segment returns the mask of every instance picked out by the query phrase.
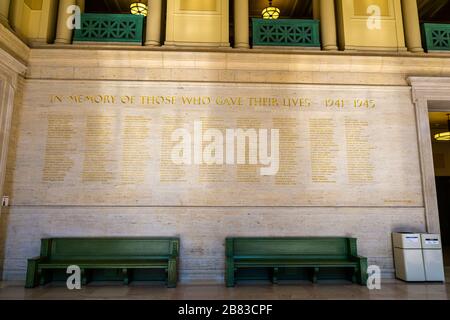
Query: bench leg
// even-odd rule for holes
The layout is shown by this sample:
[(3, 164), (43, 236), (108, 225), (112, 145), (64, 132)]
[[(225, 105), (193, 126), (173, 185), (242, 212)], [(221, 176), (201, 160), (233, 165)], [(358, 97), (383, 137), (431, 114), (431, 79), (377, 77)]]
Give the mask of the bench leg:
[(361, 258), (360, 261), (358, 269), (358, 273), (357, 280), (360, 285), (366, 286), (367, 284), (367, 277), (368, 279), (367, 270), (368, 266), (367, 259), (365, 258)]
[(86, 286), (88, 282), (87, 275), (87, 271), (83, 268), (80, 269), (81, 273), (81, 282), (82, 286)]
[(129, 285), (130, 281), (129, 272), (127, 268), (123, 268), (122, 270), (123, 278), (123, 284), (125, 285)]
[(317, 283), (318, 276), (319, 270), (319, 268), (318, 267), (314, 267), (313, 272), (313, 276), (312, 281), (313, 283)]
[(352, 283), (356, 283), (357, 282), (357, 278), (358, 272), (359, 271), (358, 268), (354, 268), (353, 270), (352, 279)]
[(167, 287), (170, 288), (175, 288), (177, 284), (177, 260), (173, 258), (171, 258), (168, 263), (167, 278)]
[(274, 267), (272, 273), (272, 283), (274, 284), (278, 284), (278, 268), (276, 267)]
[(232, 258), (228, 258), (226, 262), (225, 278), (226, 286), (227, 287), (234, 287), (235, 285), (235, 271), (234, 262)]
[(43, 269), (39, 269), (38, 274), (39, 280), (39, 284), (40, 286), (44, 286), (46, 284), (50, 282), (51, 270)]
[(37, 261), (33, 260), (29, 259), (31, 260), (28, 260), (27, 270), (25, 288), (33, 288), (37, 286), (39, 282), (38, 273), (38, 265)]

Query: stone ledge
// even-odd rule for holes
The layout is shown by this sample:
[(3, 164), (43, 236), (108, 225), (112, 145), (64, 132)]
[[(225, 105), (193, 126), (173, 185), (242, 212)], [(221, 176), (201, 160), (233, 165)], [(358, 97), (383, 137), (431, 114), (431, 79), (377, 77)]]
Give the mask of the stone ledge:
[(372, 56), (312, 53), (304, 54), (290, 53), (256, 53), (248, 51), (232, 52), (164, 51), (102, 50), (60, 49), (31, 49), (27, 79), (49, 79), (122, 80), (156, 80), (236, 82), (289, 83), (328, 83), (353, 84), (408, 85), (406, 79), (408, 75), (425, 76), (450, 76), (450, 57), (413, 56)]

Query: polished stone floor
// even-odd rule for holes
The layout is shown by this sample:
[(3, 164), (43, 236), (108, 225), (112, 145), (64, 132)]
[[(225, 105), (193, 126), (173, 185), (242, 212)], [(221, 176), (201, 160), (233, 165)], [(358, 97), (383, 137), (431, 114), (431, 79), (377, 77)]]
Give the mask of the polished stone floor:
[(181, 284), (175, 289), (166, 289), (164, 285), (154, 284), (132, 283), (129, 287), (118, 284), (92, 283), (80, 290), (69, 291), (63, 284), (52, 284), (32, 289), (23, 289), (23, 282), (0, 282), (0, 300), (11, 299), (38, 299), (42, 300), (53, 299), (104, 299), (175, 300), (208, 300), (212, 299), (225, 300), (257, 300), (261, 299), (274, 300), (278, 299), (289, 300), (330, 299), (337, 300), (400, 299), (404, 300), (409, 299), (420, 300), (424, 299), (439, 300), (450, 298), (450, 278), (446, 284), (408, 284), (395, 280), (383, 280), (381, 290), (369, 290), (365, 287), (349, 283), (325, 283), (313, 284), (308, 282), (290, 283), (279, 284), (274, 286), (266, 283), (256, 284), (241, 284), (234, 288), (227, 288), (222, 285), (214, 284)]

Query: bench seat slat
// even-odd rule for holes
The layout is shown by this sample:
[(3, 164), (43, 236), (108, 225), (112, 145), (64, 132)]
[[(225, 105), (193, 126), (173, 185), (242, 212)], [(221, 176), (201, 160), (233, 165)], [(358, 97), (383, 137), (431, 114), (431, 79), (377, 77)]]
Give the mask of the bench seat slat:
[(236, 255), (232, 257), (236, 260), (255, 259), (261, 259), (265, 260), (269, 259), (276, 260), (280, 259), (293, 260), (309, 260), (320, 261), (324, 260), (343, 261), (353, 261), (353, 258), (348, 256), (334, 256), (312, 255), (271, 255)]
[(308, 260), (286, 259), (269, 260), (255, 259), (250, 259), (240, 260), (235, 260), (235, 264), (239, 266), (244, 265), (271, 265), (276, 266), (285, 265), (312, 266), (321, 266), (328, 267), (335, 266), (339, 267), (342, 266), (346, 266), (353, 267), (358, 265), (358, 263), (354, 261), (329, 260)]
[(168, 265), (168, 260), (141, 260), (137, 261), (129, 260), (112, 260), (108, 261), (96, 260), (83, 260), (85, 261), (77, 260), (70, 260), (65, 261), (55, 261), (40, 263), (38, 267), (43, 269), (62, 268), (66, 268), (71, 265), (76, 265), (82, 268), (130, 268), (136, 267), (144, 268), (153, 268), (164, 267)]

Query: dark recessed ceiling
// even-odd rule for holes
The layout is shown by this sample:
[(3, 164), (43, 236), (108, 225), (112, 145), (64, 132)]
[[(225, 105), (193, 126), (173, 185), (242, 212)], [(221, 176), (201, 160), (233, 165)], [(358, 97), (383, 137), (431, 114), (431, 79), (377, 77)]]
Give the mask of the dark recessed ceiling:
[[(421, 21), (450, 21), (450, 0), (418, 0), (419, 13)], [(312, 14), (312, 0), (273, 0), (273, 5), (279, 7), (283, 18), (311, 18)], [(135, 0), (86, 0), (86, 12), (113, 13), (129, 13), (129, 4)], [(263, 8), (267, 5), (268, 0), (250, 0), (250, 17), (259, 17)], [(142, 0), (142, 2), (147, 3), (147, 0)], [(229, 1), (233, 4), (233, 0)], [(244, 0), (236, 0), (239, 1), (246, 1)]]
[[(272, 4), (280, 9), (281, 13), (281, 18), (311, 18), (312, 14), (312, 0), (273, 0)], [(250, 0), (249, 11), (250, 9), (250, 17), (260, 17), (263, 9), (268, 6), (268, 0)]]
[(435, 128), (442, 128), (442, 127), (446, 128), (448, 125), (448, 116), (449, 112), (430, 112), (429, 115), (430, 122), (430, 126), (432, 129)]
[[(273, 0), (273, 5), (280, 8), (282, 17), (288, 18), (291, 17), (308, 17), (312, 15), (312, 0)], [(134, 0), (86, 0), (86, 12), (111, 13), (128, 13), (130, 4)], [(262, 9), (267, 6), (269, 0), (250, 0), (250, 17), (260, 16)], [(147, 3), (147, 0), (142, 0), (142, 2)], [(246, 0), (237, 0), (241, 2)], [(234, 1), (230, 0), (231, 4)]]
[[(86, 0), (86, 12), (109, 13), (130, 13), (130, 4), (137, 1), (133, 0)], [(140, 1), (147, 4), (147, 0), (142, 0)]]
[[(445, 8), (448, 4), (449, 0), (418, 0), (419, 15), (421, 20), (432, 20), (444, 14), (445, 14)], [(449, 18), (448, 16), (447, 19)]]

